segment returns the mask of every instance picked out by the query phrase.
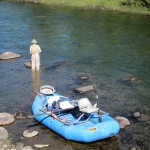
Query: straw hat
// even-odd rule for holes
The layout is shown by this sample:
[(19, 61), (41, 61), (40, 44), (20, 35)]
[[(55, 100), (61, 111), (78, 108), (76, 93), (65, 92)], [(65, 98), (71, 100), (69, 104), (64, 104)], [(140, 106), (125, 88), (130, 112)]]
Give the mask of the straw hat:
[(32, 44), (36, 44), (37, 42), (34, 38), (31, 42)]

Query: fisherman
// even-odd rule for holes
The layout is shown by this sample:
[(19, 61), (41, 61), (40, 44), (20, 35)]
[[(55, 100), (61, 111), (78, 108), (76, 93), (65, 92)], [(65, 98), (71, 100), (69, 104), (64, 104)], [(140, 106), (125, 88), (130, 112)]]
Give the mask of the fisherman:
[(41, 50), (40, 46), (36, 44), (38, 42), (34, 39), (31, 41), (32, 45), (30, 47), (31, 60), (32, 64), (32, 70), (39, 70), (40, 66), (40, 56)]

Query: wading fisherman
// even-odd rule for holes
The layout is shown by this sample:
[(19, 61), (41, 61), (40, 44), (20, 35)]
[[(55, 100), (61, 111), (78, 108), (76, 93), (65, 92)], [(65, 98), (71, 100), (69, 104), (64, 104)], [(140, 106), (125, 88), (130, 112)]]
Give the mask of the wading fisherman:
[(36, 44), (38, 42), (34, 39), (31, 41), (32, 45), (30, 47), (31, 60), (32, 66), (32, 70), (39, 70), (40, 66), (40, 56), (41, 50), (40, 46)]

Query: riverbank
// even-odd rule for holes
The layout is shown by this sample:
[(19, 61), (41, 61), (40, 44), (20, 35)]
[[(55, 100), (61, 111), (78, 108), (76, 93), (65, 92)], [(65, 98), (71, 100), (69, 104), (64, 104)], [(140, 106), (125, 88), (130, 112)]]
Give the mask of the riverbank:
[[(139, 14), (143, 14), (150, 15), (150, 8), (142, 6), (143, 5), (138, 5), (126, 4), (125, 1), (111, 0), (107, 1), (101, 0), (92, 0), (94, 1), (88, 0), (81, 0), (83, 1), (78, 0), (74, 1), (75, 0), (16, 0), (21, 2), (25, 1), (28, 2), (41, 3), (47, 5), (53, 6), (54, 5), (66, 7), (71, 7), (83, 9), (87, 9), (92, 10), (90, 9), (99, 10), (114, 10), (124, 12), (134, 13)], [(9, 0), (11, 1), (13, 0)]]
[(150, 10), (148, 10), (148, 8), (140, 6), (127, 6), (122, 4), (121, 1), (115, 0), (111, 0), (107, 1), (103, 0), (92, 0), (94, 1), (89, 0), (85, 0), (81, 1), (77, 0), (76, 1), (72, 0), (50, 0), (52, 1), (46, 0), (40, 0), (44, 3), (51, 4), (55, 4), (69, 6), (82, 8), (95, 9), (103, 9), (116, 10), (128, 12), (139, 13), (150, 14)]

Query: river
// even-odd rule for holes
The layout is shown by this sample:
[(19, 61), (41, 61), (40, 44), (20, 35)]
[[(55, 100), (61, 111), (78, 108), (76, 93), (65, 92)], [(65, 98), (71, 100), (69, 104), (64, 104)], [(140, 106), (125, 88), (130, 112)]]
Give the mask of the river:
[[(40, 86), (45, 85), (50, 85), (54, 87), (58, 93), (68, 96), (81, 97), (88, 97), (93, 103), (97, 102), (100, 108), (108, 112), (115, 118), (117, 115), (126, 117), (130, 120), (131, 125), (120, 131), (118, 136), (108, 139), (87, 144), (68, 141), (39, 124), (33, 119), (16, 120), (12, 125), (6, 126), (10, 133), (12, 140), (16, 143), (21, 142), (26, 145), (43, 144), (50, 144), (50, 150), (61, 150), (62, 146), (66, 150), (126, 150), (135, 147), (139, 148), (143, 150), (148, 150), (150, 141), (150, 126), (149, 121), (141, 122), (132, 117), (134, 112), (140, 112), (146, 115), (150, 115), (150, 58), (150, 20), (149, 16), (103, 10), (80, 10), (72, 8), (65, 8), (45, 6), (40, 4), (9, 2), (0, 1), (0, 53), (8, 51), (21, 54), (21, 58), (5, 61), (0, 60), (0, 100), (1, 112), (6, 112), (13, 113), (20, 110), (26, 112), (31, 116), (31, 107), (33, 98), (26, 104), (27, 101), (35, 90), (39, 91)], [(37, 40), (42, 50), (41, 57), (41, 68), (40, 72), (32, 72), (30, 68), (25, 68), (24, 63), (30, 61), (29, 47), (30, 43), (33, 38)], [(82, 94), (73, 93), (74, 88), (85, 86), (92, 84), (97, 84), (99, 93), (99, 100), (95, 99), (95, 95), (93, 92)], [(26, 129), (39, 130), (39, 135), (32, 139), (28, 139), (22, 138), (22, 134)], [(84, 75), (90, 79), (84, 81), (79, 78)]]

